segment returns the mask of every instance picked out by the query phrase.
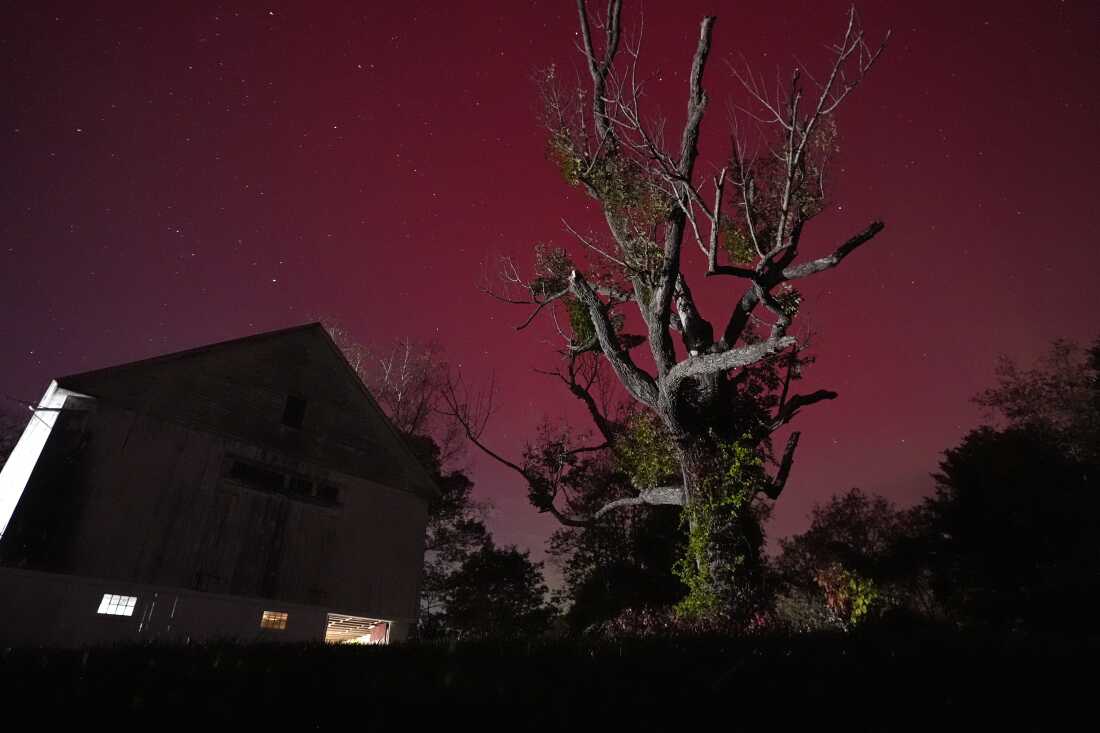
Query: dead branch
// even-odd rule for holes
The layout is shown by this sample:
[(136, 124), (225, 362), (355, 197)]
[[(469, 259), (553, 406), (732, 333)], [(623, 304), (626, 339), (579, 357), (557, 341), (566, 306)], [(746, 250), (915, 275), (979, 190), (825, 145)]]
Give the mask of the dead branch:
[(836, 266), (846, 257), (862, 245), (872, 239), (885, 228), (885, 224), (881, 222), (873, 222), (868, 228), (848, 240), (830, 255), (795, 266), (789, 267), (782, 270), (782, 279), (787, 280), (793, 280), (809, 276)]

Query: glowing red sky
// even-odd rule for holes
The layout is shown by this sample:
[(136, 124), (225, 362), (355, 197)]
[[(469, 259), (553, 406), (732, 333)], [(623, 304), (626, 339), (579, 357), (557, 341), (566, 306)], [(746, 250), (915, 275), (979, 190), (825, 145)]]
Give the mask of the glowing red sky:
[[(571, 2), (416, 2), (261, 5), (247, 11), (193, 2), (168, 10), (157, 3), (7, 4), (0, 18), (4, 127), (0, 132), (0, 392), (34, 400), (50, 377), (298, 323), (320, 314), (338, 319), (363, 341), (437, 338), (470, 380), (495, 370), (503, 405), (486, 439), (513, 456), (542, 414), (557, 414), (569, 398), (530, 368), (554, 366), (544, 333), (514, 333), (520, 314), (477, 294), (483, 264), (504, 253), (528, 258), (533, 242), (569, 243), (560, 218), (586, 223), (588, 202), (546, 162), (531, 75), (551, 63), (572, 74), (576, 18)], [(895, 37), (878, 67), (844, 107), (833, 210), (805, 235), (807, 254), (826, 250), (880, 216), (888, 227), (878, 239), (809, 286), (803, 312), (815, 330), (818, 359), (804, 387), (837, 389), (841, 398), (804, 413), (800, 455), (770, 531), (780, 536), (804, 527), (811, 504), (854, 485), (909, 503), (929, 490), (938, 455), (981, 419), (968, 399), (989, 382), (998, 353), (1030, 360), (1051, 338), (1096, 336), (1098, 245), (1091, 225), (1100, 196), (1097, 91), (1100, 87), (1100, 6), (1092, 2), (899, 2), (860, 5), (872, 36), (892, 27)], [(713, 101), (702, 152), (721, 155), (726, 101), (734, 92), (725, 62), (743, 57), (760, 73), (791, 68), (795, 53), (813, 69), (842, 28), (844, 1), (710, 2), (646, 3), (645, 67), (661, 73), (652, 95), (676, 126), (683, 116), (685, 73), (701, 16), (718, 15), (707, 85)], [(497, 539), (539, 548), (552, 523), (534, 514), (514, 476), (471, 456), (480, 493), (494, 500)], [(712, 320), (724, 294), (708, 285), (704, 300)]]

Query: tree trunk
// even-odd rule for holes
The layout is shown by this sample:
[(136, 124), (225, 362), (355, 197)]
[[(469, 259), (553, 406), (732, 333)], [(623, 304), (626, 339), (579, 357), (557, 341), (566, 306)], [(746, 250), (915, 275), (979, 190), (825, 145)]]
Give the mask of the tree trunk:
[(694, 578), (684, 578), (696, 603), (693, 608), (708, 615), (730, 618), (743, 618), (754, 609), (760, 566), (760, 554), (763, 537), (752, 502), (752, 488), (732, 483), (722, 474), (725, 468), (719, 447), (710, 436), (700, 436), (679, 442), (679, 454), (684, 480), (684, 511), (689, 528), (688, 562), (693, 566)]

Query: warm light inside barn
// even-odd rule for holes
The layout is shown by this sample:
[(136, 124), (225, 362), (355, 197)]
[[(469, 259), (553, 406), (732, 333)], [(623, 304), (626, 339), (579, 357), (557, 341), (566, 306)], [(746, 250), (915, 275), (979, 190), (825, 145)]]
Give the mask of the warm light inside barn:
[(268, 611), (263, 611), (260, 625), (262, 629), (285, 630), (287, 625), (288, 614), (286, 612)]
[(326, 643), (365, 644), (384, 644), (388, 642), (389, 623), (385, 621), (369, 618), (329, 613), (325, 637)]

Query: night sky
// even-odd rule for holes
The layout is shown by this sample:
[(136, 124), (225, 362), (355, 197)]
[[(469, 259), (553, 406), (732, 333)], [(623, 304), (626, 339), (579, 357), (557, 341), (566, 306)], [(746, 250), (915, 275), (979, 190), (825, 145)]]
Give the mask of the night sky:
[[(555, 366), (548, 328), (514, 332), (524, 315), (477, 293), (484, 266), (507, 253), (528, 264), (536, 241), (573, 246), (561, 220), (594, 227), (590, 203), (547, 162), (532, 76), (553, 62), (566, 77), (578, 69), (575, 10), (569, 1), (406, 2), (260, 4), (249, 10), (204, 3), (6, 3), (0, 13), (4, 129), (0, 130), (0, 393), (35, 401), (52, 377), (323, 318), (336, 319), (363, 342), (437, 339), (468, 381), (496, 374), (500, 409), (485, 440), (513, 457), (542, 415), (577, 415), (561, 386), (531, 370)], [(1100, 4), (1093, 2), (898, 2), (859, 5), (872, 38), (891, 27), (894, 37), (879, 65), (839, 112), (841, 143), (830, 212), (806, 229), (803, 256), (825, 253), (878, 217), (888, 228), (838, 268), (807, 281), (800, 325), (814, 328), (817, 359), (802, 389), (835, 388), (841, 398), (809, 409), (796, 422), (803, 435), (796, 465), (770, 530), (773, 538), (803, 529), (811, 504), (855, 485), (909, 504), (930, 490), (938, 456), (983, 417), (968, 398), (988, 384), (999, 353), (1030, 361), (1055, 337), (1090, 339), (1100, 334), (1097, 243)], [(706, 85), (713, 103), (704, 126), (703, 156), (722, 156), (728, 100), (735, 92), (726, 61), (745, 62), (769, 76), (799, 60), (818, 70), (844, 25), (845, 2), (708, 2), (646, 2), (643, 63), (653, 78), (651, 104), (678, 131), (686, 101), (686, 73), (702, 15), (718, 15)], [(534, 514), (516, 477), (471, 453), (468, 460), (482, 497), (493, 499), (496, 539), (540, 549), (554, 522)], [(734, 284), (695, 278), (705, 316), (724, 323)], [(625, 26), (637, 26), (636, 3), (626, 3)], [(702, 267), (693, 245), (686, 272)]]

